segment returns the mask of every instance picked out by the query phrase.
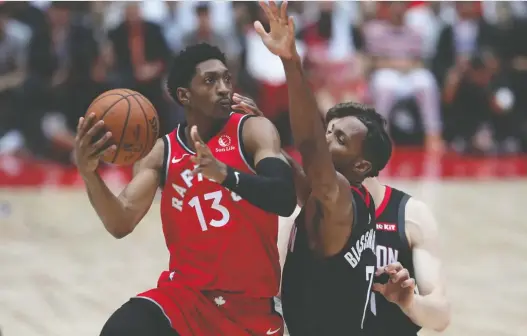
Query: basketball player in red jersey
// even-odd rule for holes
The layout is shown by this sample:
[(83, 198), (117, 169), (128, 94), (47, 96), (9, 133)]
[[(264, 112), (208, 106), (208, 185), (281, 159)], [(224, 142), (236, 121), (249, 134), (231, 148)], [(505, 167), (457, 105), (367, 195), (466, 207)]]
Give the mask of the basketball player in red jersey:
[(280, 140), (274, 126), (265, 118), (231, 113), (232, 84), (230, 74), (225, 65), (224, 55), (215, 47), (205, 44), (199, 44), (186, 49), (175, 58), (167, 83), (169, 94), (185, 108), (186, 122), (158, 141), (151, 152), (137, 164), (134, 178), (117, 198), (112, 194), (96, 172), (98, 160), (97, 154), (104, 145), (104, 139), (90, 146), (93, 135), (103, 128), (103, 121), (91, 126), (93, 115), (79, 121), (75, 155), (78, 168), (86, 184), (90, 201), (109, 232), (118, 239), (132, 232), (149, 208), (158, 187), (162, 185), (161, 214), (166, 242), (170, 255), (169, 269), (161, 274), (156, 288), (140, 294), (123, 305), (109, 319), (101, 331), (101, 336), (192, 335), (283, 335), (283, 319), (273, 310), (273, 298), (278, 292), (280, 277), (279, 257), (277, 247), (278, 216), (291, 216), (296, 206), (296, 198), (291, 168), (280, 153)]

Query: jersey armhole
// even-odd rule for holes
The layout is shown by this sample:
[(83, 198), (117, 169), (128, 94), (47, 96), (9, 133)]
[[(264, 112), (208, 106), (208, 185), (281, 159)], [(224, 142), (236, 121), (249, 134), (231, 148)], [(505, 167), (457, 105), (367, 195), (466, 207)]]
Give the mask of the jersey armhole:
[(162, 137), (162, 138), (164, 145), (164, 150), (162, 168), (160, 182), (159, 186), (162, 190), (168, 178), (168, 171), (169, 163), (171, 152), (169, 134), (166, 135)]
[(399, 204), (397, 223), (398, 231), (401, 240), (406, 247), (410, 248), (408, 240), (406, 234), (405, 221), (406, 215), (405, 217), (406, 205), (407, 203), (410, 198), (410, 196), (408, 195), (404, 195), (401, 200)]
[[(353, 214), (352, 231), (352, 233), (354, 228), (355, 228), (357, 221), (357, 214), (358, 216), (357, 207), (357, 203), (354, 195), (352, 195), (352, 200)], [(353, 193), (353, 191), (351, 192)]]
[(251, 155), (246, 152), (243, 141), (243, 127), (245, 123), (249, 118), (254, 117), (254, 115), (250, 115), (248, 114), (243, 116), (242, 116), (238, 124), (238, 128), (237, 132), (238, 140), (240, 155), (242, 159), (249, 169), (254, 173), (256, 172), (255, 170), (254, 163), (254, 159)]

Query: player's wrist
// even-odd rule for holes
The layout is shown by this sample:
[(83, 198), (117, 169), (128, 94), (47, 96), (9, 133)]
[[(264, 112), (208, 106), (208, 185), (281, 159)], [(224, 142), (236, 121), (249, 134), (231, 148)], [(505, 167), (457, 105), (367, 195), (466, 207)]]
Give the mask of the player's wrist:
[(409, 316), (409, 317), (413, 315), (417, 301), (419, 300), (419, 296), (415, 294), (412, 294), (411, 297), (406, 300), (398, 305), (405, 315)]
[(221, 169), (223, 178), (221, 181), (218, 181), (221, 185), (231, 190), (235, 190), (239, 183), (239, 180), (236, 175), (236, 171), (231, 167), (226, 165), (224, 165), (224, 169)]

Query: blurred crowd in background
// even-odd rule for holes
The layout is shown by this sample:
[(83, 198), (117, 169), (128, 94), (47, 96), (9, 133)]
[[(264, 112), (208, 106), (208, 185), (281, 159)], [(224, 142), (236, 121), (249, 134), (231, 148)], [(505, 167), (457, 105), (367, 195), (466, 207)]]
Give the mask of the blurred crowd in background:
[[(289, 10), (295, 19), (299, 49), (322, 111), (337, 102), (353, 100), (371, 104), (388, 119), (391, 135), (398, 146), (417, 146), (432, 152), (454, 151), (475, 156), (527, 152), (527, 2), (482, 1), (464, 2), (437, 1), (377, 2), (306, 2), (289, 2)], [(289, 129), (287, 91), (281, 61), (268, 52), (252, 28), (254, 20), (266, 21), (256, 2), (214, 2), (149, 0), (142, 2), (48, 2), (1, 2), (0, 7), (0, 154), (18, 154), (69, 162), (77, 122), (94, 98), (105, 90), (121, 87), (137, 90), (150, 99), (158, 111), (163, 133), (169, 132), (182, 117), (181, 108), (170, 99), (162, 88), (166, 69), (170, 66), (171, 56), (191, 44), (206, 42), (216, 45), (227, 55), (229, 65), (236, 79), (236, 91), (253, 98), (267, 117), (277, 125), (285, 146), (292, 144)]]

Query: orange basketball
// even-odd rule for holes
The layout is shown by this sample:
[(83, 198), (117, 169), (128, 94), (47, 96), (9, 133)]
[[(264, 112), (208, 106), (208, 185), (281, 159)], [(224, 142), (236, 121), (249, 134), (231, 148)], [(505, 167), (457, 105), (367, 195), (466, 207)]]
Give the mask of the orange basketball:
[(159, 121), (157, 113), (151, 102), (141, 94), (132, 90), (126, 89), (115, 89), (103, 93), (94, 100), (88, 108), (86, 115), (87, 116), (93, 112), (96, 116), (94, 123), (102, 119), (105, 123), (105, 131), (109, 131), (113, 134), (109, 143), (117, 146), (116, 150), (105, 153), (102, 160), (108, 163), (119, 165), (130, 165), (147, 155), (153, 147), (158, 137), (159, 129)]

